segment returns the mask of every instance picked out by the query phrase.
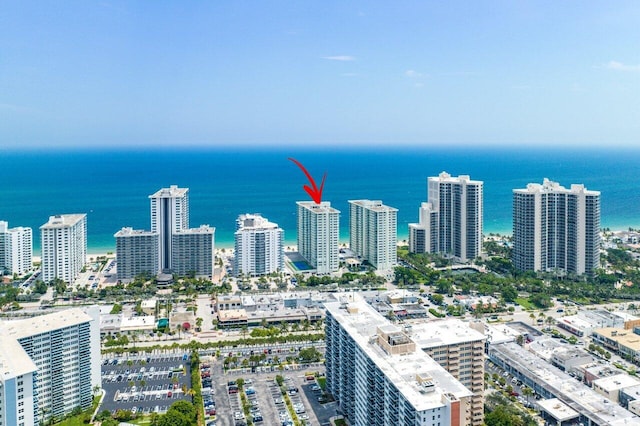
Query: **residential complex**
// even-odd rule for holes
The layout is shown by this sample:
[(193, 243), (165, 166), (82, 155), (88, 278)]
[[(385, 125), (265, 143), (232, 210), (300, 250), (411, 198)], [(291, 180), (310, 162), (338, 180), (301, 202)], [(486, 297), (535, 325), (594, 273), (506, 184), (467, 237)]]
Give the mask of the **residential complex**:
[(9, 228), (7, 221), (0, 221), (0, 275), (3, 273), (22, 275), (32, 269), (33, 246), (32, 237), (32, 229), (28, 227), (21, 227)]
[(40, 227), (42, 256), (41, 263), (42, 279), (46, 284), (57, 278), (71, 284), (76, 277), (80, 273), (86, 262), (87, 244), (87, 225), (86, 214), (64, 214), (50, 217), (47, 223)]
[(188, 188), (179, 188), (175, 185), (172, 185), (168, 188), (162, 188), (155, 193), (149, 196), (151, 212), (151, 232), (158, 234), (159, 246), (158, 250), (160, 271), (172, 270), (172, 241), (173, 235), (185, 229), (189, 229), (189, 207)]
[(420, 349), (403, 328), (392, 324), (358, 296), (337, 295), (338, 301), (326, 303), (326, 363), (327, 391), (335, 397), (344, 415), (352, 425), (396, 425), (403, 426), (427, 425), (432, 426), (471, 425), (471, 392), (435, 361)]
[(472, 260), (480, 255), (482, 250), (483, 214), (483, 182), (470, 179), (468, 175), (453, 177), (443, 171), (438, 177), (428, 177), (428, 202), (422, 203), (420, 211), (420, 223), (409, 225), (410, 251), (414, 253), (439, 253), (457, 258), (462, 261)]
[(168, 188), (164, 188), (149, 196), (151, 209), (151, 231), (135, 230), (126, 227), (115, 233), (118, 266), (117, 271), (119, 281), (130, 281), (137, 275), (143, 273), (174, 273), (182, 276), (191, 275), (212, 278), (214, 267), (215, 228), (204, 224), (197, 228), (189, 228), (189, 207), (188, 188), (180, 188), (173, 185)]
[(159, 258), (158, 251), (159, 247), (158, 238), (158, 234), (150, 231), (140, 230), (135, 230), (129, 227), (125, 227), (115, 234), (116, 244), (117, 274), (119, 280), (124, 281), (129, 281), (141, 274), (146, 274), (155, 275), (159, 270)]
[(180, 276), (188, 276), (186, 275), (201, 276), (210, 278), (213, 276), (214, 260), (214, 250), (215, 228), (205, 225), (199, 226), (201, 227), (185, 229), (173, 235), (172, 240), (172, 272)]
[(382, 201), (362, 200), (350, 200), (350, 249), (359, 256), (381, 271), (390, 271), (397, 265), (397, 209), (384, 205)]
[(600, 192), (587, 190), (583, 185), (574, 184), (568, 189), (545, 178), (542, 184), (529, 183), (526, 189), (513, 189), (513, 251), (512, 258), (515, 268), (524, 271), (554, 271), (579, 275), (592, 275), (600, 265)]
[(242, 214), (236, 220), (234, 264), (233, 272), (235, 276), (247, 275), (252, 276), (264, 275), (283, 270), (284, 262), (283, 246), (284, 236), (284, 231), (275, 223), (270, 222), (258, 214)]
[(298, 208), (297, 227), (298, 231), (297, 238), (298, 249), (300, 254), (315, 270), (317, 274), (329, 274), (337, 271), (339, 267), (339, 211), (331, 207), (330, 202), (322, 202), (318, 204), (312, 201), (297, 201)]
[(59, 418), (71, 413), (76, 406), (85, 409), (91, 407), (94, 387), (101, 384), (100, 364), (99, 311), (97, 307), (87, 308), (87, 313), (80, 309), (75, 308), (44, 315), (12, 321), (0, 321), (0, 336), (2, 343), (0, 350), (0, 369), (3, 373), (0, 379), (0, 416), (0, 425), (33, 425), (51, 418)]
[(484, 421), (484, 343), (486, 339), (483, 333), (472, 328), (468, 323), (455, 319), (448, 319), (435, 321), (411, 323), (410, 335), (418, 347), (424, 351), (457, 379), (473, 393), (471, 400), (471, 424), (477, 426), (482, 425)]

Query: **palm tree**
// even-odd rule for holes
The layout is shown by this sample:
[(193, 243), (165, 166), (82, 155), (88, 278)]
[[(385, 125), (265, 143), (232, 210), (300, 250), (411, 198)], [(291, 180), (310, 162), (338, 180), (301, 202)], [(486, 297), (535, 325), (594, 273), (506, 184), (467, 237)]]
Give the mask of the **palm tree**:
[(532, 320), (532, 324), (536, 323), (535, 322), (536, 317), (534, 313), (532, 311), (529, 316)]
[(181, 333), (183, 326), (182, 328), (182, 324), (178, 323), (180, 324), (177, 324), (176, 328), (179, 334), (179, 340), (181, 337)]
[(530, 403), (529, 397), (533, 395), (533, 391), (531, 388), (527, 387), (523, 387), (522, 390), (523, 396), (524, 394), (527, 398), (527, 403)]

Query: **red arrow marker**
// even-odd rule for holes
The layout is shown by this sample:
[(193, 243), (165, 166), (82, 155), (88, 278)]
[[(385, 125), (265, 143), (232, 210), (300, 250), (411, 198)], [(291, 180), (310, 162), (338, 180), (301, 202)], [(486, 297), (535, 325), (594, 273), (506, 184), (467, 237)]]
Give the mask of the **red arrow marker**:
[(311, 197), (316, 204), (320, 204), (321, 202), (323, 188), (326, 177), (326, 171), (324, 175), (319, 189), (318, 188), (314, 180), (310, 174), (302, 164), (296, 160), (292, 158), (287, 159), (293, 162), (301, 169), (308, 179), (312, 186), (304, 185), (303, 188)]

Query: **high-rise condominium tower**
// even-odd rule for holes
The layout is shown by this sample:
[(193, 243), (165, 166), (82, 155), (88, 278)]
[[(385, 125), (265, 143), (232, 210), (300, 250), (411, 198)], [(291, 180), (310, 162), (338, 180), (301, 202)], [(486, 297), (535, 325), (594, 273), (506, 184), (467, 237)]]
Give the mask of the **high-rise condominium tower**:
[(600, 264), (600, 192), (587, 190), (584, 185), (574, 184), (568, 189), (545, 178), (542, 184), (528, 184), (526, 189), (513, 189), (513, 248), (512, 259), (516, 268), (525, 271), (556, 271), (580, 275), (584, 274), (592, 275)]
[(397, 209), (382, 204), (382, 201), (362, 200), (350, 200), (350, 249), (381, 271), (391, 271), (397, 262)]
[(404, 327), (393, 324), (357, 295), (339, 295), (339, 301), (326, 303), (326, 348), (325, 355), (327, 391), (334, 397), (351, 425), (364, 426), (408, 425), (415, 426), (430, 426), (471, 425), (470, 408), (472, 393), (433, 359), (420, 349)]
[(45, 283), (50, 283), (53, 279), (58, 278), (68, 283), (72, 282), (80, 272), (86, 263), (87, 243), (87, 227), (86, 214), (69, 214), (63, 215), (51, 216), (48, 222), (40, 227), (41, 235), (42, 261), (42, 278)]
[(32, 229), (28, 227), (21, 227), (9, 228), (7, 221), (0, 221), (0, 274), (4, 271), (8, 273), (21, 275), (31, 270), (33, 253), (32, 244)]
[(235, 277), (244, 274), (255, 276), (264, 275), (283, 270), (283, 252), (284, 231), (276, 224), (257, 214), (243, 214), (236, 219), (235, 246), (234, 271)]
[(117, 275), (118, 280), (126, 282), (141, 274), (145, 274), (156, 275), (159, 271), (159, 243), (158, 234), (150, 231), (140, 230), (135, 230), (130, 227), (126, 227), (115, 233), (116, 243)]
[(298, 201), (298, 227), (297, 242), (300, 255), (305, 258), (310, 265), (315, 268), (317, 274), (328, 274), (337, 271), (339, 267), (339, 211), (331, 207), (330, 202), (322, 202), (318, 204), (312, 201)]
[(172, 240), (173, 234), (189, 228), (189, 207), (188, 188), (179, 188), (175, 185), (172, 185), (168, 188), (164, 188), (149, 196), (151, 209), (151, 232), (157, 233), (159, 237), (159, 265), (161, 270), (171, 270), (172, 266), (172, 258), (171, 254)]
[(481, 254), (482, 246), (483, 218), (483, 182), (470, 179), (467, 175), (453, 177), (443, 171), (438, 177), (428, 177), (428, 202), (421, 205), (420, 214), (420, 224), (409, 224), (410, 250), (415, 253), (440, 253), (456, 257), (462, 261), (472, 260)]
[(27, 426), (47, 423), (48, 419), (64, 417), (78, 407), (88, 409), (92, 405), (94, 386), (100, 386), (100, 338), (99, 307), (93, 306), (83, 310), (76, 308), (59, 311), (54, 313), (12, 321), (0, 321), (0, 372), (4, 373), (0, 377), (0, 425), (17, 425)]

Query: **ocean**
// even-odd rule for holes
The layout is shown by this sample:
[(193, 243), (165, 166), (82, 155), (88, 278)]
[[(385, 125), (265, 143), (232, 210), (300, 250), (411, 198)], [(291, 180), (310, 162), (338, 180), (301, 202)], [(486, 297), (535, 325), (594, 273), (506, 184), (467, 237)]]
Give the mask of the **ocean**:
[(27, 226), (34, 229), (34, 249), (38, 254), (40, 245), (38, 228), (53, 214), (87, 213), (89, 253), (113, 251), (115, 247), (114, 233), (124, 226), (142, 229), (150, 229), (150, 210), (148, 196), (159, 189), (173, 184), (190, 189), (190, 227), (206, 224), (216, 227), (216, 247), (232, 247), (236, 217), (243, 213), (259, 213), (283, 227), (287, 244), (296, 244), (296, 201), (311, 199), (301, 187), (308, 182), (301, 170), (287, 158), (292, 156), (304, 165), (319, 184), (324, 172), (328, 173), (322, 199), (341, 211), (341, 240), (348, 241), (349, 227), (348, 199), (378, 199), (398, 209), (398, 240), (407, 239), (408, 223), (417, 222), (420, 203), (426, 200), (426, 178), (446, 171), (452, 175), (467, 174), (473, 179), (484, 181), (484, 233), (511, 233), (511, 211), (512, 189), (525, 187), (530, 182), (541, 182), (546, 177), (568, 187), (573, 183), (584, 183), (588, 189), (601, 191), (601, 225), (613, 229), (639, 228), (640, 224), (640, 150), (607, 149), (503, 148), (462, 148), (404, 147), (395, 149), (387, 148), (302, 149), (298, 148), (205, 149), (201, 148), (145, 150), (103, 149), (34, 151), (0, 150), (0, 220), (8, 221), (10, 227)]

